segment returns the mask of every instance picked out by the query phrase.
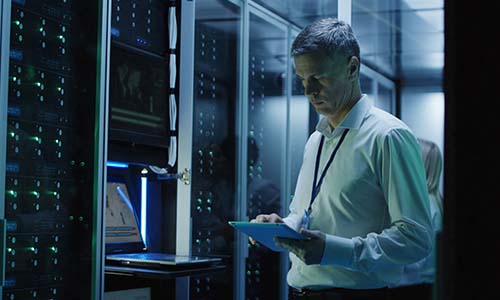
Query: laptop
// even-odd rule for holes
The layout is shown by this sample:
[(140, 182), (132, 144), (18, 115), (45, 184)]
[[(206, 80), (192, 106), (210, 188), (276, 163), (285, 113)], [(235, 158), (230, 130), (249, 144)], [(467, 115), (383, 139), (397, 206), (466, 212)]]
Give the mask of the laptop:
[(149, 252), (144, 241), (141, 236), (137, 214), (130, 200), (131, 194), (126, 183), (119, 181), (111, 181), (107, 183), (107, 193), (105, 206), (106, 212), (105, 246), (106, 250), (106, 263), (110, 265), (117, 265), (146, 268), (157, 268), (177, 266), (190, 267), (200, 267), (217, 264), (221, 262), (223, 258), (215, 257), (187, 256), (165, 253), (159, 253)]

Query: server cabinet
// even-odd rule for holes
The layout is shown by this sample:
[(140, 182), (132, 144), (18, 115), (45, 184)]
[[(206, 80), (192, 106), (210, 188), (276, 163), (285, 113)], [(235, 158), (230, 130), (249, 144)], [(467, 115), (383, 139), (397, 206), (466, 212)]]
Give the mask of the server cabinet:
[[(285, 164), (287, 116), (287, 96), (286, 79), (288, 56), (287, 30), (284, 24), (275, 21), (256, 10), (250, 10), (249, 23), (248, 109), (247, 182), (246, 212), (249, 219), (254, 219), (258, 214), (280, 213), (282, 209), (282, 189), (285, 178)], [(282, 274), (279, 254), (257, 244), (249, 245), (248, 254), (246, 261), (246, 277), (245, 284), (246, 298), (254, 300), (261, 299), (278, 299), (280, 292), (279, 286), (283, 284), (281, 280)]]
[(0, 102), (1, 121), (1, 197), (0, 201), (4, 237), (2, 250), (4, 271), (2, 296), (6, 299), (102, 299), (102, 210), (105, 143), (105, 92), (104, 85), (107, 41), (105, 31), (107, 19), (107, 6), (100, 1), (41, 1), (16, 0), (2, 2)]
[[(304, 145), (309, 133), (308, 101), (302, 94), (301, 86), (292, 75), (292, 66), (288, 51), (294, 26), (252, 1), (223, 0), (183, 1), (181, 57), (181, 69), (186, 70), (180, 79), (179, 158), (179, 170), (189, 169), (191, 176), (188, 185), (178, 182), (177, 253), (208, 256), (213, 255), (226, 257), (227, 270), (222, 274), (191, 277), (186, 281), (178, 280), (178, 288), (188, 287), (189, 293), (184, 295), (177, 293), (178, 299), (285, 299), (287, 294), (286, 274), (288, 270), (288, 257), (248, 243), (248, 237), (238, 233), (226, 223), (230, 220), (249, 220), (260, 214), (273, 212), (286, 215), (302, 158)], [(194, 73), (188, 75), (191, 66)]]
[(190, 299), (232, 299), (234, 286), (233, 277), (234, 249), (235, 241), (233, 229), (228, 226), (228, 221), (236, 220), (237, 157), (238, 136), (236, 113), (239, 101), (239, 62), (238, 51), (240, 44), (240, 31), (241, 27), (240, 8), (236, 5), (227, 1), (196, 1), (195, 16), (194, 52), (193, 113), (193, 124), (191, 208), (192, 225), (191, 250), (193, 255), (210, 256), (214, 255), (225, 257), (226, 269), (224, 273), (190, 278)]

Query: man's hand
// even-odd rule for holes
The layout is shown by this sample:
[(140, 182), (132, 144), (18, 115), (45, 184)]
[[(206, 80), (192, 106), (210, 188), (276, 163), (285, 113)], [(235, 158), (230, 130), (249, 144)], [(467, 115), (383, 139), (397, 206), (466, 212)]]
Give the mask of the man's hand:
[(277, 237), (274, 240), (277, 246), (287, 249), (293, 253), (301, 260), (307, 265), (319, 264), (322, 258), (324, 250), (326, 237), (324, 233), (320, 231), (316, 230), (311, 230), (301, 229), (299, 232), (310, 239), (304, 240), (293, 239)]
[[(283, 223), (283, 219), (278, 215), (274, 213), (268, 215), (264, 214), (257, 215), (256, 218), (251, 220), (250, 222), (269, 223)], [(255, 245), (256, 241), (253, 238), (249, 237), (249, 240), (252, 245)]]

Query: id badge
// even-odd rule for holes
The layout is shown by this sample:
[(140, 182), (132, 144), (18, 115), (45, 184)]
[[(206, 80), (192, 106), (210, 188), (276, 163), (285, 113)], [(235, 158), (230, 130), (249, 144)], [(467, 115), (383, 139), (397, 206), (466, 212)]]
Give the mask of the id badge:
[(310, 221), (310, 211), (306, 209), (304, 209), (304, 213), (301, 220), (301, 228), (305, 229), (309, 229)]

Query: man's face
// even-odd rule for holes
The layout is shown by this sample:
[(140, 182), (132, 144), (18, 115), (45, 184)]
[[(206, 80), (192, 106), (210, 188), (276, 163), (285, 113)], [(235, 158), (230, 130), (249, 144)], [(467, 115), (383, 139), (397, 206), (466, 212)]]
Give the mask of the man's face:
[(336, 56), (336, 58), (332, 58), (320, 52), (315, 52), (297, 56), (293, 59), (295, 60), (296, 73), (301, 79), (305, 90), (305, 94), (317, 112), (328, 117), (336, 114), (343, 105), (345, 105), (352, 90), (352, 86), (353, 82), (349, 80), (348, 62), (347, 58), (340, 56)]

